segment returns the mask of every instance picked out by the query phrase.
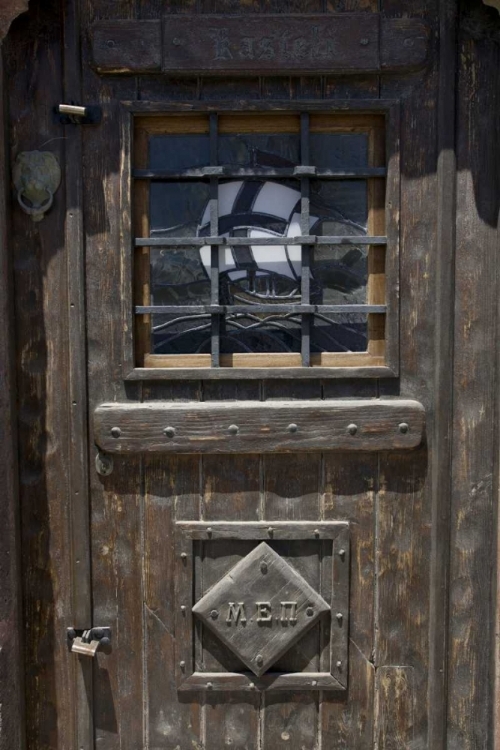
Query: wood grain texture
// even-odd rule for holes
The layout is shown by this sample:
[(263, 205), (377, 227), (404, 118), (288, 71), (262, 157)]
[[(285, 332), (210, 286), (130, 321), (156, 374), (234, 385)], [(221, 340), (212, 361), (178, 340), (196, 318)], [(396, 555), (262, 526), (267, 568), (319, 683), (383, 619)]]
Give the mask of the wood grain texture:
[(7, 131), (8, 125), (5, 108), (6, 84), (4, 77), (3, 61), (0, 56), (0, 273), (0, 319), (4, 321), (0, 334), (0, 419), (3, 427), (0, 433), (0, 480), (3, 492), (0, 510), (3, 520), (0, 532), (0, 578), (2, 582), (2, 596), (0, 600), (0, 702), (3, 720), (0, 732), (0, 749), (7, 750), (11, 747), (17, 747), (21, 750), (25, 747), (24, 678), (23, 648), (21, 551), (17, 450), (17, 438), (15, 358), (13, 288), (12, 264), (9, 252), (9, 219), (7, 198), (9, 181)]
[[(15, 315), (19, 489), (21, 522), (23, 590), (24, 654), (26, 713), (24, 726), (27, 746), (35, 749), (74, 746), (75, 738), (73, 678), (76, 665), (69, 657), (62, 634), (72, 621), (71, 571), (68, 534), (70, 493), (67, 470), (69, 459), (69, 395), (68, 380), (57, 375), (68, 371), (68, 304), (67, 281), (68, 265), (64, 247), (65, 193), (62, 187), (55, 195), (53, 208), (38, 226), (18, 208), (13, 195), (10, 213), (10, 251), (12, 260)], [(47, 2), (42, 9), (34, 8), (14, 22), (2, 46), (10, 121), (10, 138), (7, 162), (12, 164), (20, 151), (30, 151), (37, 147), (52, 152), (64, 170), (64, 147), (62, 127), (52, 119), (47, 101), (62, 101), (62, 23), (60, 3)], [(1, 722), (9, 732), (8, 696)], [(11, 747), (5, 734), (0, 741), (0, 745)], [(7, 684), (9, 695), (13, 695), (9, 676)]]
[(376, 711), (377, 721), (375, 733), (375, 747), (379, 750), (397, 750), (412, 747), (414, 740), (413, 724), (414, 720), (414, 704), (417, 697), (414, 686), (412, 668), (396, 666), (398, 667), (380, 667), (376, 673)]
[(498, 382), (494, 374), (495, 353), (492, 343), (498, 333), (493, 322), (499, 293), (491, 279), (498, 270), (498, 210), (500, 199), (498, 176), (498, 131), (493, 124), (498, 106), (498, 89), (494, 78), (487, 87), (480, 84), (491, 71), (497, 71), (499, 51), (496, 45), (461, 37), (458, 50), (458, 81), (461, 94), (458, 109), (457, 152), (457, 210), (453, 445), (454, 468), (451, 501), (451, 531), (448, 706), (448, 744), (459, 743), (465, 750), (492, 745), (493, 694), (490, 681), (483, 678), (490, 671), (493, 637), (492, 570), (496, 546), (492, 521), (498, 499), (492, 482), (495, 463), (498, 459), (495, 422), (495, 404), (498, 400)]
[(247, 13), (244, 31), (238, 19), (228, 15), (210, 15), (203, 22), (194, 14), (167, 14), (163, 20), (125, 20), (96, 22), (91, 30), (93, 63), (100, 73), (145, 73), (160, 72), (178, 75), (194, 74), (231, 75), (272, 74), (277, 69), (290, 74), (351, 73), (404, 70), (423, 66), (427, 58), (430, 31), (423, 21), (408, 19), (382, 19), (379, 32), (379, 14), (338, 14), (306, 15), (282, 13), (266, 17), (276, 31), (276, 38), (263, 31), (261, 19)]
[(333, 402), (272, 401), (257, 406), (252, 403), (171, 404), (158, 402), (153, 404), (101, 404), (94, 413), (95, 440), (101, 448), (111, 452), (246, 453), (333, 450), (363, 451), (413, 448), (419, 445), (422, 439), (425, 415), (419, 402), (400, 400), (345, 401)]

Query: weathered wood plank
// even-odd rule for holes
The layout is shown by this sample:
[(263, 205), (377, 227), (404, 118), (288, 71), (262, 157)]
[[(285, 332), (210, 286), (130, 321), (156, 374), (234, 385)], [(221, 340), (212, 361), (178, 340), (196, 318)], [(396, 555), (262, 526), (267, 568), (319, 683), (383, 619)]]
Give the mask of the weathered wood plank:
[(494, 326), (498, 302), (498, 208), (500, 204), (498, 118), (498, 45), (485, 40), (475, 41), (462, 36), (458, 46), (458, 79), (460, 94), (457, 112), (457, 209), (453, 426), (453, 470), (451, 504), (451, 533), (448, 690), (448, 745), (458, 745), (465, 750), (492, 746), (493, 693), (491, 683), (492, 652), (495, 636), (493, 626), (492, 577), (497, 541), (492, 520), (497, 513), (498, 487), (493, 484), (494, 474), (498, 480), (498, 426), (496, 422), (499, 399), (498, 371), (495, 378), (495, 336), (498, 345), (498, 328)]
[(417, 697), (413, 682), (413, 669), (409, 667), (387, 666), (378, 669), (376, 675), (376, 715), (375, 746), (381, 750), (412, 748), (414, 737), (413, 727), (414, 719), (414, 703)]
[(358, 750), (371, 750), (373, 733), (374, 687), (375, 563), (376, 546), (374, 534), (375, 520), (375, 500), (377, 487), (379, 458), (377, 454), (360, 453), (341, 456), (331, 454), (324, 457), (324, 485), (322, 513), (324, 520), (349, 521), (351, 538), (351, 572), (349, 606), (349, 685), (347, 700), (341, 702), (325, 696), (321, 709), (321, 723), (325, 750), (338, 750), (350, 746)]
[[(68, 658), (64, 633), (72, 618), (71, 567), (69, 563), (69, 514), (70, 492), (68, 473), (70, 433), (68, 380), (63, 374), (68, 373), (68, 309), (67, 285), (68, 259), (64, 248), (65, 192), (62, 185), (55, 195), (53, 207), (38, 225), (21, 211), (12, 193), (9, 223), (9, 250), (13, 264), (13, 287), (15, 315), (17, 403), (19, 450), (19, 492), (22, 544), (24, 655), (20, 663), (25, 671), (26, 714), (24, 720), (27, 746), (34, 749), (75, 745), (74, 699), (74, 670), (78, 665)], [(5, 164), (13, 164), (19, 152), (38, 149), (51, 152), (64, 170), (64, 145), (62, 128), (51, 116), (49, 102), (62, 102), (62, 7), (60, 3), (48, 2), (16, 20), (2, 46), (10, 127), (9, 153)], [(7, 690), (0, 723), (10, 733), (9, 696), (15, 694), (11, 681), (16, 671), (8, 675)], [(0, 747), (14, 747), (1, 728)]]
[(272, 37), (262, 28), (262, 19), (248, 13), (243, 29), (239, 19), (230, 15), (208, 15), (201, 19), (194, 14), (167, 14), (163, 20), (117, 20), (96, 22), (92, 29), (93, 63), (100, 73), (148, 73), (228, 75), (232, 73), (241, 75), (272, 74), (279, 68), (283, 73), (338, 74), (403, 70), (421, 67), (426, 63), (430, 31), (423, 21), (412, 19), (380, 19), (374, 12), (361, 14), (283, 15), (267, 16), (266, 24), (272, 21), (274, 31)]
[(196, 747), (200, 737), (201, 711), (198, 701), (190, 703), (178, 701), (174, 664), (176, 657), (175, 639), (181, 637), (175, 626), (177, 613), (172, 605), (175, 600), (177, 561), (176, 557), (178, 553), (173, 544), (175, 515), (184, 518), (198, 518), (200, 499), (198, 456), (173, 456), (166, 460), (151, 456), (144, 459), (144, 551), (145, 671), (147, 698), (146, 726), (147, 740), (151, 747), (168, 749), (173, 747), (188, 748)]
[(21, 617), (22, 607), (22, 591), (19, 489), (18, 484), (16, 399), (13, 285), (12, 264), (9, 251), (7, 194), (9, 189), (7, 128), (5, 104), (7, 91), (0, 45), (0, 314), (0, 319), (5, 322), (0, 331), (0, 417), (2, 427), (0, 434), (0, 483), (3, 489), (1, 507), (3, 522), (0, 528), (0, 578), (2, 582), (2, 595), (0, 599), (0, 704), (2, 708), (2, 725), (0, 729), (0, 747), (4, 750), (15, 747), (21, 750), (25, 747), (24, 676), (22, 653), (23, 629)]
[(189, 405), (160, 402), (144, 404), (103, 404), (96, 409), (94, 416), (95, 440), (101, 448), (109, 452), (222, 453), (294, 452), (299, 451), (338, 450), (359, 451), (415, 448), (421, 443), (425, 414), (419, 402), (407, 400), (381, 400), (363, 401), (347, 400), (334, 402), (291, 401), (287, 402), (270, 401), (257, 405), (250, 403), (193, 403)]

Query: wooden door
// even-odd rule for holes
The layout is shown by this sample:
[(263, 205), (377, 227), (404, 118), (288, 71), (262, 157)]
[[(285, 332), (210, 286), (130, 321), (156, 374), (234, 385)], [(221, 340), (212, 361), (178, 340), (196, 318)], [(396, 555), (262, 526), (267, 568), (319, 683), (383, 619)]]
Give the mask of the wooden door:
[(97, 748), (220, 749), (424, 748), (434, 707), (427, 700), (433, 669), (429, 641), (440, 634), (430, 608), (441, 571), (431, 568), (431, 533), (426, 426), (437, 371), (429, 336), (434, 324), (434, 226), (425, 214), (428, 202), (405, 177), (435, 146), (435, 83), (429, 45), (434, 19), (379, 17), (378, 3), (351, 2), (348, 15), (308, 2), (291, 4), (296, 15), (269, 15), (245, 2), (204, 8), (186, 3), (109, 5), (93, 0), (83, 4), (83, 100), (102, 107), (102, 122), (83, 130), (83, 185), (89, 405), (92, 432), (91, 517), (92, 623), (112, 630), (111, 645), (98, 649), (93, 677), (93, 730)]

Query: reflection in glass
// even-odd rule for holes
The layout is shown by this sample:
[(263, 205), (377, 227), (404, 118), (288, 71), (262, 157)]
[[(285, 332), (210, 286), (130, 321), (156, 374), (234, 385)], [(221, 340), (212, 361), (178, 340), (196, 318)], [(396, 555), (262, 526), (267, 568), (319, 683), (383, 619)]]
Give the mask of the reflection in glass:
[(299, 353), (301, 349), (301, 316), (297, 314), (253, 314), (250, 308), (248, 313), (228, 313), (225, 317), (220, 341), (221, 353), (292, 352)]
[(209, 134), (193, 134), (191, 135), (163, 135), (150, 137), (149, 164), (150, 168), (159, 170), (178, 171), (189, 168), (203, 167), (209, 164)]
[(209, 185), (205, 182), (164, 182), (152, 183), (150, 187), (150, 231), (151, 237), (193, 237), (197, 235), (199, 223), (209, 199)]
[(219, 135), (218, 158), (219, 164), (246, 167), (290, 168), (300, 164), (300, 139), (298, 135), (281, 133), (283, 134), (253, 134)]
[(158, 305), (195, 305), (210, 304), (210, 283), (199, 257), (199, 247), (167, 247), (165, 248), (151, 248), (150, 253), (151, 283), (151, 304)]
[(335, 304), (363, 304), (367, 303), (368, 250), (367, 246), (353, 246), (341, 245), (335, 246), (321, 245), (315, 247), (312, 254), (311, 270), (312, 274), (311, 293), (311, 303), (316, 304), (330, 305)]
[(209, 314), (174, 315), (154, 314), (152, 318), (152, 350), (154, 354), (174, 354), (211, 353), (211, 323)]
[(321, 133), (310, 133), (310, 164), (318, 168), (327, 169), (340, 169), (344, 170), (368, 167), (368, 134), (343, 134)]
[(312, 233), (319, 235), (337, 235), (366, 234), (367, 227), (368, 207), (367, 182), (363, 180), (311, 180), (310, 189), (311, 214), (316, 214), (319, 218), (318, 224), (313, 227)]
[(326, 314), (318, 313), (313, 315), (313, 324), (311, 328), (311, 352), (362, 352), (367, 350), (368, 318), (367, 314), (353, 313)]

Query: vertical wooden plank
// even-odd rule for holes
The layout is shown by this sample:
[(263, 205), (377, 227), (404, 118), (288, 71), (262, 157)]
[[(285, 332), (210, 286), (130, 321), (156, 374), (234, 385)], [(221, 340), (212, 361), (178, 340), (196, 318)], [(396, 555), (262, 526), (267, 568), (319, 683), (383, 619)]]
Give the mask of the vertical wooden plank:
[(465, 750), (492, 745), (493, 696), (490, 675), (493, 637), (492, 569), (496, 547), (493, 520), (497, 500), (492, 481), (497, 458), (495, 408), (498, 403), (498, 381), (494, 371), (495, 357), (493, 342), (498, 333), (494, 322), (499, 290), (493, 283), (495, 276), (498, 285), (498, 210), (500, 199), (498, 171), (499, 147), (497, 114), (499, 105), (498, 92), (498, 67), (500, 59), (497, 45), (484, 39), (473, 40), (464, 33), (459, 42), (457, 133), (457, 232), (456, 241), (453, 454), (451, 513), (448, 703), (448, 747), (458, 745)]
[[(426, 746), (428, 734), (428, 706), (429, 674), (429, 636), (432, 499), (429, 463), (432, 454), (433, 418), (439, 406), (439, 397), (434, 394), (435, 354), (435, 319), (432, 313), (436, 298), (437, 220), (437, 130), (438, 58), (434, 54), (424, 76), (419, 74), (381, 78), (381, 98), (401, 99), (401, 135), (400, 166), (401, 170), (400, 267), (400, 366), (399, 396), (416, 398), (426, 407), (428, 443), (410, 454), (381, 454), (380, 459), (380, 474), (376, 513), (376, 531), (378, 543), (376, 562), (377, 581), (375, 657), (376, 668), (395, 665), (413, 668), (415, 700), (413, 719), (413, 743)], [(438, 21), (436, 0), (424, 0), (412, 6), (411, 13), (433, 24)], [(381, 13), (397, 17), (410, 13), (407, 4), (390, 0), (381, 0)], [(390, 392), (390, 383), (380, 383), (380, 395)]]
[[(85, 301), (85, 277), (83, 211), (81, 128), (69, 125), (64, 128), (66, 204), (68, 208), (65, 219), (65, 239), (68, 279), (69, 398), (71, 403), (69, 414), (69, 462), (71, 525), (73, 628), (86, 629), (92, 622), (90, 542), (90, 504), (88, 480), (89, 465), (88, 442), (87, 379)], [(63, 89), (64, 101), (81, 101), (81, 66), (79, 4), (67, 1), (64, 5), (64, 63)], [(92, 661), (81, 657), (75, 660), (75, 688), (76, 742), (79, 750), (91, 750), (94, 746), (92, 678)]]
[[(203, 499), (202, 516), (203, 520), (255, 521), (260, 519), (261, 497), (261, 479), (260, 475), (261, 461), (259, 456), (239, 455), (231, 456), (203, 456)], [(260, 694), (244, 697), (222, 692), (207, 696), (204, 709), (205, 745), (206, 750), (216, 750), (228, 746), (249, 750), (257, 750), (260, 746), (259, 710)], [(220, 381), (204, 383), (204, 400), (249, 399), (259, 400), (260, 389), (257, 381), (227, 382)], [(205, 652), (204, 656), (206, 664), (216, 666), (226, 657), (211, 643), (212, 654)], [(225, 558), (235, 554), (235, 563), (242, 549), (238, 542), (228, 541), (225, 545)], [(229, 656), (228, 666), (233, 663)]]
[(450, 550), (450, 508), (452, 464), (451, 447), (453, 411), (453, 338), (456, 202), (455, 114), (456, 106), (456, 25), (457, 3), (443, 1), (440, 5), (440, 37), (437, 176), (438, 206), (436, 281), (434, 313), (436, 322), (434, 396), (439, 406), (435, 414), (431, 459), (432, 489), (432, 542), (430, 608), (429, 669), (429, 745), (438, 749), (446, 747), (446, 710), (449, 560)]
[[(113, 653), (98, 655), (98, 668), (94, 671), (95, 725), (95, 742), (105, 750), (143, 747), (147, 720), (143, 679), (144, 598), (142, 569), (144, 473), (140, 456), (126, 461), (115, 461), (114, 473), (104, 479), (91, 472), (92, 512), (93, 607), (95, 624), (112, 626), (113, 632)], [(122, 368), (122, 287), (121, 250), (123, 242), (120, 203), (121, 175), (121, 143), (119, 101), (138, 98), (135, 78), (118, 79), (98, 77), (93, 70), (88, 45), (88, 27), (99, 18), (135, 18), (135, 1), (82, 0), (81, 8), (83, 57), (82, 62), (82, 80), (83, 102), (99, 102), (104, 115), (98, 127), (82, 128), (83, 149), (86, 246), (87, 316), (89, 371), (89, 406), (91, 410), (105, 398), (122, 401), (139, 398), (139, 386), (124, 383)]]
[(21, 750), (25, 747), (24, 674), (22, 655), (23, 630), (21, 617), (22, 595), (21, 552), (19, 518), (19, 490), (18, 486), (16, 396), (13, 288), (13, 278), (8, 238), (10, 225), (7, 196), (10, 182), (7, 137), (8, 122), (7, 99), (1, 43), (0, 39), (0, 318), (3, 322), (0, 333), (0, 417), (2, 425), (0, 436), (0, 484), (3, 489), (0, 510), (3, 520), (0, 530), (0, 578), (2, 582), (2, 596), (0, 600), (0, 699), (2, 724), (0, 730), (0, 749), (5, 750), (16, 747)]
[(372, 454), (345, 455), (325, 454), (323, 508), (323, 520), (346, 520), (350, 522), (351, 566), (349, 614), (349, 689), (346, 697), (331, 697), (325, 692), (323, 696), (321, 721), (323, 748), (335, 750), (351, 746), (357, 750), (372, 750), (374, 682), (375, 548), (375, 516), (374, 509), (378, 475), (378, 455)]
[[(14, 198), (11, 211), (11, 253), (13, 257), (19, 452), (19, 481), (22, 533), (24, 652), (26, 700), (26, 743), (32, 749), (75, 745), (73, 676), (74, 662), (67, 654), (64, 633), (72, 618), (69, 524), (69, 485), (67, 472), (70, 436), (68, 429), (69, 397), (66, 375), (68, 369), (67, 260), (64, 247), (65, 191), (61, 187), (55, 196), (53, 208), (38, 225), (21, 211)], [(64, 171), (64, 149), (62, 128), (53, 118), (49, 102), (60, 102), (62, 95), (62, 21), (60, 3), (48, 2), (42, 7), (36, 7), (15, 21), (3, 45), (10, 114), (10, 164), (20, 152), (36, 149), (52, 152)], [(8, 725), (9, 719), (4, 706), (2, 721)]]
[(167, 749), (174, 747), (190, 750), (200, 743), (201, 712), (198, 700), (179, 700), (175, 676), (175, 640), (179, 635), (175, 630), (175, 589), (176, 551), (174, 546), (175, 522), (176, 517), (186, 519), (198, 518), (200, 502), (198, 460), (197, 456), (147, 457), (144, 462), (145, 483), (144, 535), (145, 670), (147, 711), (147, 742), (150, 747)]
[(379, 668), (376, 674), (376, 710), (377, 722), (375, 736), (375, 750), (399, 750), (410, 749), (413, 745), (413, 725), (414, 703), (417, 697), (414, 691), (412, 668), (398, 667), (390, 667)]
[[(321, 454), (306, 455), (294, 454), (267, 454), (264, 459), (264, 520), (315, 520), (320, 518), (321, 466)], [(304, 747), (316, 747), (319, 741), (319, 693), (282, 693), (265, 695), (262, 719), (263, 746), (280, 750), (300, 750)], [(321, 387), (318, 382), (298, 383), (291, 382), (275, 383), (269, 381), (264, 384), (263, 394), (265, 399), (277, 398), (280, 393), (282, 398), (321, 398)], [(296, 549), (307, 554), (306, 544), (298, 543)], [(316, 639), (317, 649), (320, 642)]]
[(93, 505), (92, 530), (95, 537), (93, 556), (94, 619), (96, 625), (111, 626), (113, 635), (111, 653), (98, 652), (94, 671), (95, 721), (96, 741), (103, 748), (136, 748), (138, 736), (142, 744), (143, 695), (142, 686), (143, 591), (141, 570), (142, 566), (143, 545), (141, 524), (143, 483), (141, 457), (133, 456), (125, 459), (119, 457), (114, 460), (114, 470), (110, 476), (101, 478), (102, 488), (102, 502)]

